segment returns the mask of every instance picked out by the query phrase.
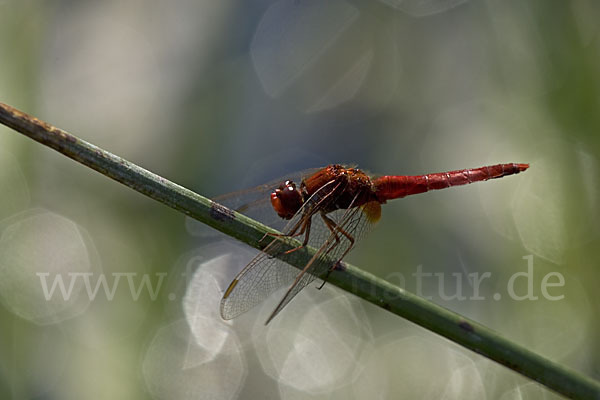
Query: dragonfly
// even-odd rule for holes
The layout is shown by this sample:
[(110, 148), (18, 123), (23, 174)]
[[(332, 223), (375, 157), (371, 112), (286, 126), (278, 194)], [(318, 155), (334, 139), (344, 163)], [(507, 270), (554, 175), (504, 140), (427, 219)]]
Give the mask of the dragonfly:
[[(225, 320), (230, 320), (244, 313), (260, 303), (280, 288), (288, 287), (285, 293), (264, 324), (269, 323), (299, 292), (316, 278), (323, 278), (323, 285), (330, 272), (336, 268), (347, 254), (381, 217), (381, 205), (391, 200), (421, 193), (493, 179), (520, 173), (529, 168), (529, 164), (519, 163), (506, 163), (475, 168), (413, 176), (395, 175), (372, 176), (355, 167), (336, 164), (309, 170), (256, 187), (218, 197), (215, 201), (225, 204), (253, 218), (252, 211), (266, 206), (270, 213), (268, 224), (273, 225), (278, 221), (284, 223), (280, 234), (268, 233), (263, 239), (268, 237), (270, 241), (233, 280), (225, 291), (220, 304), (220, 315)], [(300, 270), (281, 260), (282, 256), (310, 258)], [(310, 247), (314, 248), (314, 254), (308, 253)]]

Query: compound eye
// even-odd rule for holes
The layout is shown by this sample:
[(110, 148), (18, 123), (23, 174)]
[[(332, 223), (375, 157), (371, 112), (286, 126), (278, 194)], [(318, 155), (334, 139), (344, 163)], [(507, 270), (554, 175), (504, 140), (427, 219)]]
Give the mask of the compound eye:
[(291, 219), (296, 212), (301, 208), (303, 201), (302, 196), (300, 192), (293, 181), (286, 181), (279, 186), (271, 195), (271, 202), (274, 209), (281, 218), (287, 219)]
[(289, 180), (286, 181), (281, 183), (276, 191), (279, 190), (279, 191), (290, 190), (295, 190), (296, 188), (296, 186), (294, 182)]

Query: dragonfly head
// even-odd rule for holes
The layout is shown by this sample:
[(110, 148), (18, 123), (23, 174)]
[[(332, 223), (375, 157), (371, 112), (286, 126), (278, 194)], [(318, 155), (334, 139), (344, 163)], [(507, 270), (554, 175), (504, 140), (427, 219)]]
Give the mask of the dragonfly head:
[(279, 216), (284, 219), (291, 219), (301, 207), (303, 203), (303, 198), (301, 193), (293, 181), (288, 180), (281, 184), (275, 191), (271, 193), (271, 202), (272, 206)]

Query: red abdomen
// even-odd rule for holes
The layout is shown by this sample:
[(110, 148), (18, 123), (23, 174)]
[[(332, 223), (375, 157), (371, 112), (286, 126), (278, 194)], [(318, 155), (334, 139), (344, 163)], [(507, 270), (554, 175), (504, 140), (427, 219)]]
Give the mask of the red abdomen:
[(513, 164), (500, 164), (472, 169), (468, 169), (414, 176), (383, 176), (376, 179), (373, 182), (377, 199), (382, 203), (388, 200), (439, 189), (492, 179), (519, 173), (527, 169), (530, 164)]

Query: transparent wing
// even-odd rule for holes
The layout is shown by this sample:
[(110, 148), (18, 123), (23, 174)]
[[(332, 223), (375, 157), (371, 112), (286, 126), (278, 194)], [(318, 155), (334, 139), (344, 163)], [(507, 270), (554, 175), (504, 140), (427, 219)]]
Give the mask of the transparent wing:
[[(245, 312), (261, 302), (276, 290), (292, 282), (299, 272), (296, 268), (279, 259), (290, 247), (290, 243), (294, 242), (294, 235), (300, 232), (302, 225), (329, 202), (334, 200), (331, 195), (337, 187), (331, 182), (322, 187), (306, 201), (302, 207), (287, 224), (282, 231), (285, 236), (274, 238), (237, 276), (231, 283), (225, 293), (221, 302), (221, 316), (225, 319), (231, 319)], [(306, 249), (302, 248), (290, 253), (289, 257), (306, 257)], [(312, 239), (312, 227), (309, 244), (316, 243)], [(303, 241), (303, 236), (298, 238)]]
[[(339, 210), (326, 216), (336, 224), (332, 231), (328, 229), (329, 235), (323, 242), (319, 249), (301, 272), (296, 274), (295, 278), (288, 290), (267, 320), (266, 325), (307, 285), (318, 277), (322, 277), (335, 266), (370, 229), (379, 218), (380, 214), (380, 203), (372, 202), (359, 207), (350, 208), (346, 210)], [(325, 237), (324, 231), (319, 231), (320, 240)], [(322, 219), (321, 216), (314, 216), (314, 219)]]
[(246, 312), (261, 302), (278, 289), (292, 282), (298, 274), (298, 269), (295, 268), (276, 257), (282, 253), (280, 242), (276, 238), (271, 244), (271, 249), (266, 249), (254, 258), (232, 282), (222, 298), (220, 311), (222, 318), (226, 320), (232, 319)]

